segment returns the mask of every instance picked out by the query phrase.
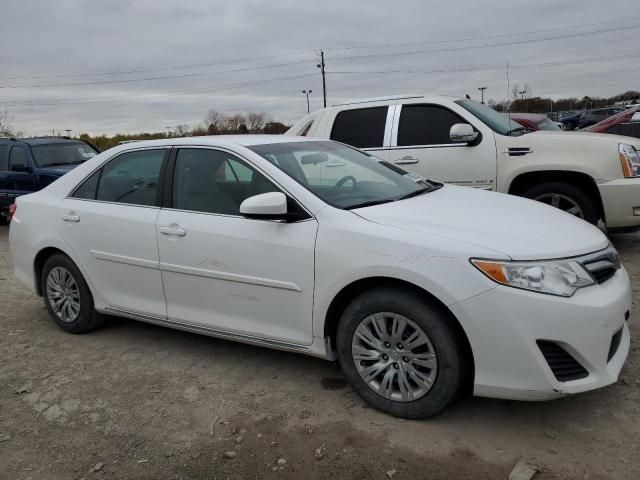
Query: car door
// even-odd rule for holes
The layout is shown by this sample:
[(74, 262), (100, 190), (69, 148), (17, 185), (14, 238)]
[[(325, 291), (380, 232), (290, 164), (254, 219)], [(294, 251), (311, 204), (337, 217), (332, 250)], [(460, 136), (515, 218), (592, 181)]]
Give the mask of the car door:
[[(390, 162), (424, 177), (442, 182), (487, 189), (495, 189), (496, 173), (496, 150), (493, 132), (480, 123), (467, 120), (460, 114), (442, 105), (416, 103), (399, 105), (396, 111), (391, 139)], [(482, 134), (479, 141), (471, 145), (464, 143), (455, 143), (450, 140), (450, 129), (456, 123), (471, 123), (474, 128)]]
[(318, 222), (310, 216), (305, 220), (291, 223), (244, 218), (239, 213), (239, 205), (245, 199), (256, 194), (282, 190), (246, 161), (231, 152), (221, 149), (184, 147), (176, 150), (169, 168), (174, 176), (166, 190), (169, 195), (157, 221), (157, 239), (169, 320), (214, 331), (304, 345), (312, 343), (312, 314), (314, 279), (314, 248)]
[(162, 170), (167, 160), (169, 148), (155, 148), (130, 151), (117, 155), (92, 174), (70, 195), (61, 202), (59, 209), (59, 228), (62, 236), (80, 263), (106, 311), (123, 314), (141, 314), (159, 318), (166, 318), (166, 306), (159, 264), (159, 258), (156, 237), (156, 222), (159, 212), (160, 196), (158, 188)]
[(18, 145), (13, 145), (10, 150), (8, 163), (9, 169), (8, 173), (5, 178), (5, 183), (9, 197), (15, 197), (33, 192), (37, 190), (37, 177), (34, 172), (34, 168), (28, 152), (24, 146)]

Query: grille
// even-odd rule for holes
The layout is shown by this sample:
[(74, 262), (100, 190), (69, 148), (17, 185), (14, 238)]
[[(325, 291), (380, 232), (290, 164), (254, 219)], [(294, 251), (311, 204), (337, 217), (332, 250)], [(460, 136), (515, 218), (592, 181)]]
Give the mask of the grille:
[(561, 382), (565, 382), (584, 378), (588, 376), (587, 370), (563, 348), (555, 342), (543, 340), (538, 340), (537, 344), (557, 380)]
[(612, 337), (612, 338), (608, 355), (607, 360), (608, 363), (613, 357), (616, 353), (620, 345), (623, 331), (622, 327), (621, 329), (616, 332)]
[(598, 284), (602, 284), (612, 278), (621, 266), (620, 260), (616, 250), (612, 246), (602, 251), (583, 257), (579, 260), (582, 264), (589, 272)]

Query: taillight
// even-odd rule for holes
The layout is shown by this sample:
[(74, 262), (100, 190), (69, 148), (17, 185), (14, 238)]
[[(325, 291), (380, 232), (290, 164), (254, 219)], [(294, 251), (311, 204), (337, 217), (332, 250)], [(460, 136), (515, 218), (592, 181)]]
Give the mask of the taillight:
[(17, 205), (15, 203), (11, 205), (10, 204), (8, 211), (8, 220), (11, 221), (11, 220), (15, 214), (15, 213), (17, 209)]

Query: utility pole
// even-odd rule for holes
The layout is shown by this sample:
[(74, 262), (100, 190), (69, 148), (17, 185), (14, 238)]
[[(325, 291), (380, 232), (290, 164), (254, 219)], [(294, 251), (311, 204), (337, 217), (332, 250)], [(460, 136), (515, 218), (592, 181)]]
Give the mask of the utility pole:
[(525, 90), (523, 90), (518, 92), (521, 96), (521, 100), (525, 101), (524, 100), (524, 95), (528, 92)]
[(66, 133), (67, 131), (67, 136), (70, 137), (70, 135), (71, 129), (65, 129)]
[(485, 86), (481, 87), (478, 88), (478, 89), (481, 93), (481, 103), (484, 104), (484, 91), (488, 88)]
[(309, 115), (310, 111), (309, 100), (309, 96), (312, 92), (312, 90), (302, 90), (302, 93), (307, 95), (306, 96), (307, 108), (307, 112)]
[(321, 69), (322, 80), (323, 90), (323, 104), (326, 109), (327, 104), (326, 97), (326, 88), (325, 67), (324, 54), (323, 50), (320, 50), (320, 58), (321, 60), (319, 64), (317, 64), (317, 67)]

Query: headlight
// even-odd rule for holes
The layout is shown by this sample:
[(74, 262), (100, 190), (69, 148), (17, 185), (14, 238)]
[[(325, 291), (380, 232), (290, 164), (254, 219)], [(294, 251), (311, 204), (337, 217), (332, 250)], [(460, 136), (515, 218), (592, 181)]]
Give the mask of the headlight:
[(619, 144), (619, 155), (622, 166), (622, 169), (625, 177), (635, 177), (640, 176), (640, 158), (634, 146), (627, 144)]
[(589, 273), (577, 262), (573, 260), (527, 261), (498, 261), (479, 259), (471, 259), (472, 264), (491, 279), (498, 283), (513, 287), (542, 293), (568, 297), (572, 296), (578, 289), (595, 283)]

